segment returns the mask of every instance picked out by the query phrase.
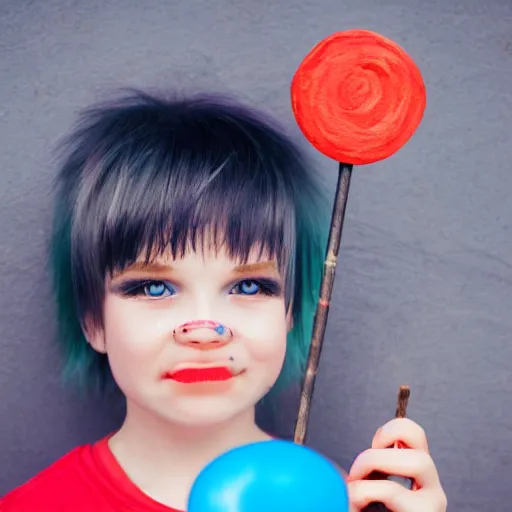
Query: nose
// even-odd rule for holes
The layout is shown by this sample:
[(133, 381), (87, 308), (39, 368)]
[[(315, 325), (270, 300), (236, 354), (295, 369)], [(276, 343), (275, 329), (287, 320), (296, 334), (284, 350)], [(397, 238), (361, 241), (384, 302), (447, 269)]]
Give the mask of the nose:
[(208, 321), (195, 321), (182, 324), (173, 331), (174, 340), (179, 344), (186, 345), (202, 350), (210, 350), (222, 347), (229, 343), (232, 339), (233, 335), (231, 329), (224, 325), (219, 323)]

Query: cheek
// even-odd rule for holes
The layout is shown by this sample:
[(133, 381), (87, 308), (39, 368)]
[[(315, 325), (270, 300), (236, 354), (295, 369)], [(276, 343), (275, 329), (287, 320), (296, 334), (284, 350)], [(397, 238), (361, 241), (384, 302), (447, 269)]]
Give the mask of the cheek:
[(246, 319), (246, 324), (243, 328), (245, 343), (248, 354), (253, 361), (257, 363), (263, 363), (272, 367), (277, 366), (281, 366), (286, 352), (287, 326), (284, 304), (276, 304), (275, 307), (269, 307), (262, 311), (258, 314), (248, 315)]
[(152, 356), (162, 350), (168, 340), (169, 328), (166, 315), (158, 314), (158, 311), (143, 307), (135, 301), (125, 300), (113, 296), (106, 298), (104, 312), (107, 349), (112, 364), (116, 364), (116, 360), (120, 359), (124, 362), (132, 358), (143, 359)]

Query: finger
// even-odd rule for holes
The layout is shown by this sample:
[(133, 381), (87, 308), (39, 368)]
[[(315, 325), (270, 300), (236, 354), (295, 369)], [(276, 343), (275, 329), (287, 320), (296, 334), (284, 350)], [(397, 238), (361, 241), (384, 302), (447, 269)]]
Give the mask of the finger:
[(349, 480), (358, 480), (366, 478), (371, 473), (375, 471), (381, 472), (390, 475), (395, 475), (413, 479), (419, 488), (427, 487), (432, 488), (440, 485), (439, 476), (434, 463), (430, 455), (423, 451), (410, 449), (405, 450), (391, 449), (369, 449), (359, 455), (354, 462), (350, 470), (349, 475)]
[(387, 448), (392, 446), (397, 442), (401, 442), (409, 448), (420, 450), (427, 452), (429, 451), (427, 438), (424, 429), (413, 421), (406, 418), (396, 418), (387, 423), (377, 431), (372, 441), (372, 448)]
[(397, 483), (384, 480), (378, 481), (359, 480), (348, 483), (348, 490), (351, 507), (351, 511), (360, 512), (366, 507), (373, 503), (383, 503), (391, 512), (442, 512), (439, 501), (434, 493), (420, 491), (414, 492), (405, 489)]

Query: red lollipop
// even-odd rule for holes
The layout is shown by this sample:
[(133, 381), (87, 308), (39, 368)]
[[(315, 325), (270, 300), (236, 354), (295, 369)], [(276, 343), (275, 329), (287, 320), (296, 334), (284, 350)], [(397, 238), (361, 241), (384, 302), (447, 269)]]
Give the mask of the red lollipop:
[(326, 260), (314, 325), (311, 345), (301, 397), (294, 437), (296, 443), (304, 445), (315, 380), (317, 373), (332, 292), (353, 165), (372, 163), (389, 157), (401, 148), (411, 137), (421, 121), (426, 103), (425, 86), (419, 69), (402, 48), (392, 41), (378, 34), (363, 29), (332, 34), (313, 48), (299, 67), (292, 81), (291, 92), (292, 107), (299, 126), (306, 137), (320, 152), (339, 162), (339, 176), (332, 217)]
[(305, 136), (321, 153), (340, 162), (355, 164), (368, 164), (387, 158), (400, 149), (414, 133), (422, 118), (426, 104), (425, 86), (419, 68), (400, 46), (383, 36), (364, 30), (354, 30), (334, 34), (317, 44), (306, 57), (294, 76), (291, 89), (292, 107), (298, 123)]

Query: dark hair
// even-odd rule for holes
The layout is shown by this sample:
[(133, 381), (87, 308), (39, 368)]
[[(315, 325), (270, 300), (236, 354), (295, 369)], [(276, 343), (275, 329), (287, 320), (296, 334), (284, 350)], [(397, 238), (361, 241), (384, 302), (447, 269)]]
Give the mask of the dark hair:
[(293, 308), (294, 326), (289, 336), (286, 362), (280, 380), (281, 384), (301, 375), (306, 357), (322, 269), (328, 214), (326, 204), (314, 177), (299, 150), (274, 124), (238, 104), (216, 97), (196, 97), (185, 99), (163, 99), (140, 92), (133, 92), (114, 102), (97, 105), (84, 111), (75, 129), (63, 144), (64, 162), (58, 174), (52, 244), (52, 264), (60, 330), (59, 339), (66, 356), (66, 375), (77, 375), (84, 384), (94, 381), (102, 385), (111, 378), (106, 356), (96, 353), (85, 341), (82, 328), (85, 317), (101, 326), (105, 277), (110, 271), (121, 270), (142, 256), (148, 259), (169, 249), (175, 258), (181, 256), (190, 242), (194, 247), (212, 233), (215, 247), (225, 246), (232, 256), (243, 262), (255, 246), (275, 256), (286, 279), (286, 298)]

